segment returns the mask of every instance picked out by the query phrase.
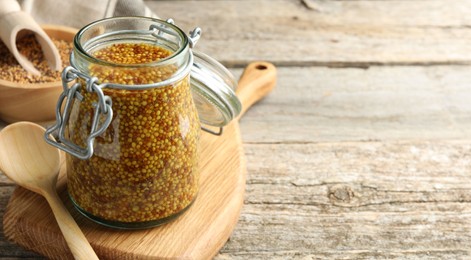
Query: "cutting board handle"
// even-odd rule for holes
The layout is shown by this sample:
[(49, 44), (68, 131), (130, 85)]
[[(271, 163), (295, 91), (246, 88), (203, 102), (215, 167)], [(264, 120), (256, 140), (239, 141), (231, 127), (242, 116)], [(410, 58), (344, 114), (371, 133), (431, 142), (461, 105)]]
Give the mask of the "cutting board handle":
[(251, 63), (247, 66), (239, 80), (238, 87), (236, 93), (240, 100), (242, 104), (242, 110), (239, 116), (239, 118), (254, 104), (265, 97), (269, 93), (270, 93), (275, 86), (276, 82), (276, 69), (274, 65), (268, 62), (257, 61)]

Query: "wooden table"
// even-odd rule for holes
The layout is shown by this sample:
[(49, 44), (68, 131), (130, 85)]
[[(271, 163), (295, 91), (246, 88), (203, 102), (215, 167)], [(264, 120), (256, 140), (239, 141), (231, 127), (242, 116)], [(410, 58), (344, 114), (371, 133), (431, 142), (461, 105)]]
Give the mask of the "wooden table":
[[(197, 25), (203, 28), (203, 37), (196, 47), (226, 64), (238, 76), (249, 61), (260, 60), (272, 61), (278, 68), (278, 84), (273, 93), (249, 111), (240, 122), (248, 170), (245, 204), (235, 231), (216, 259), (436, 259), (471, 259), (471, 0), (440, 1), (308, 0), (200, 1), (149, 1), (148, 5), (163, 18), (173, 17), (187, 32)], [(39, 257), (8, 242), (0, 236), (0, 254), (4, 257), (26, 259)], [(10, 181), (0, 176), (0, 208), (2, 213), (15, 186)]]

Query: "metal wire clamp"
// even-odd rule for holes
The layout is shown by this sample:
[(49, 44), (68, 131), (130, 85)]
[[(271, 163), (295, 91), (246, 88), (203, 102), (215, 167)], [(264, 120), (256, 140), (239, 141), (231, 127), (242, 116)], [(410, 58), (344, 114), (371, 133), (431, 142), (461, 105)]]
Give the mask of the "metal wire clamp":
[[(93, 145), (95, 138), (103, 134), (110, 124), (113, 116), (112, 101), (110, 97), (103, 94), (102, 88), (106, 87), (106, 84), (98, 85), (95, 77), (91, 78), (74, 68), (69, 66), (63, 70), (61, 77), (62, 79), (63, 92), (60, 96), (56, 108), (56, 124), (46, 130), (45, 135), (45, 139), (47, 143), (54, 146), (83, 160), (91, 158), (93, 154)], [(81, 83), (76, 82), (69, 88), (70, 83), (78, 78), (83, 79), (86, 83), (85, 90), (94, 93), (98, 96), (98, 103), (94, 103), (94, 113), (90, 133), (85, 142), (86, 147), (81, 147), (65, 137), (66, 127), (66, 123), (68, 122), (74, 101), (77, 100), (81, 101), (84, 98), (80, 92)], [(100, 117), (105, 119), (100, 123)], [(60, 112), (64, 104), (63, 113)], [(57, 139), (50, 138), (51, 135)]]

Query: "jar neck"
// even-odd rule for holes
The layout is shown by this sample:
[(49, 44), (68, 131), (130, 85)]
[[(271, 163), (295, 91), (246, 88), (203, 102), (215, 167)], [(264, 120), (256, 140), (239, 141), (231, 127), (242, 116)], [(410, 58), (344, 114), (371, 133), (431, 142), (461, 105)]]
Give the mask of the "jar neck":
[[(114, 72), (152, 70), (157, 72), (162, 71), (173, 71), (164, 78), (160, 78), (150, 84), (145, 83), (141, 84), (131, 84), (133, 89), (140, 88), (151, 88), (161, 86), (169, 85), (180, 80), (189, 74), (193, 61), (193, 56), (190, 47), (190, 42), (188, 36), (178, 27), (170, 23), (157, 19), (142, 17), (116, 17), (97, 21), (86, 26), (78, 32), (74, 39), (74, 48), (71, 58), (71, 65), (86, 75), (94, 76), (91, 68), (99, 67), (108, 69)], [(116, 63), (94, 57), (94, 52), (112, 45), (124, 43), (153, 45), (167, 50), (171, 53), (168, 57), (158, 60), (146, 63), (130, 64), (124, 64)], [(106, 81), (110, 88), (128, 88), (130, 84), (124, 84), (120, 82)]]

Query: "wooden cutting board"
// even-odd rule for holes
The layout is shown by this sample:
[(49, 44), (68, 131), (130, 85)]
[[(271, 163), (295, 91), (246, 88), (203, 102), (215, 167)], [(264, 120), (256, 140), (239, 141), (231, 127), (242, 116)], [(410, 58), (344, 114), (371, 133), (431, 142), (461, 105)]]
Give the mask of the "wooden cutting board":
[[(64, 202), (90, 242), (100, 259), (156, 259), (160, 258), (175, 259), (208, 259), (215, 255), (228, 239), (238, 220), (244, 197), (246, 169), (238, 122), (236, 119), (224, 128), (223, 136), (216, 136), (203, 132), (201, 138), (201, 154), (200, 158), (201, 176), (200, 192), (192, 207), (173, 222), (151, 229), (133, 231), (117, 230), (103, 227), (90, 221), (81, 215), (73, 206), (67, 196), (65, 167), (62, 168), (58, 184), (58, 190)], [(19, 187), (13, 193), (6, 210), (3, 221), (5, 237), (28, 249), (53, 259), (69, 259), (73, 258), (45, 199), (34, 193)], [(269, 93), (275, 85), (276, 69), (272, 64), (264, 62), (255, 62), (248, 66), (240, 79), (237, 93), (243, 105), (241, 115), (253, 104)]]

